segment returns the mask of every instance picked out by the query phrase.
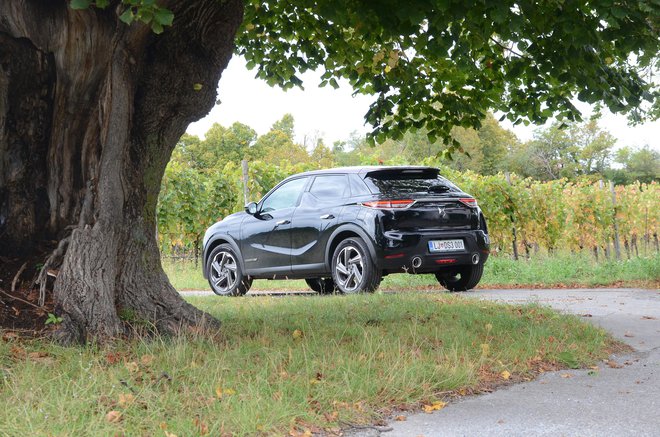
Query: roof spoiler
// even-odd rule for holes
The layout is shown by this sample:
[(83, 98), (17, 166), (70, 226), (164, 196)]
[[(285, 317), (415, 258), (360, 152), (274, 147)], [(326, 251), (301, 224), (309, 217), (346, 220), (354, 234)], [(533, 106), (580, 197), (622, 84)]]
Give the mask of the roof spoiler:
[(385, 168), (368, 171), (364, 177), (370, 177), (376, 179), (434, 179), (438, 177), (439, 173), (439, 169), (431, 167), (393, 167), (391, 168)]

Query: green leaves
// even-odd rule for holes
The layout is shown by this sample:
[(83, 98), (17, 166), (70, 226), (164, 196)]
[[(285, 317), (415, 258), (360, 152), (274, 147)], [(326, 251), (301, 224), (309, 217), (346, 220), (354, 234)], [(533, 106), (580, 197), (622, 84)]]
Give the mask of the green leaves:
[(154, 21), (158, 23), (163, 26), (171, 26), (174, 18), (174, 14), (170, 10), (162, 8), (158, 8), (154, 13)]
[[(658, 59), (657, 25), (660, 9), (647, 1), (612, 5), (611, 0), (580, 1), (576, 3), (522, 3), (511, 0), (470, 4), (456, 0), (412, 1), (404, 7), (390, 2), (355, 2), (350, 0), (281, 2), (252, 0), (246, 8), (244, 24), (237, 40), (237, 52), (245, 57), (249, 65), (257, 68), (257, 76), (285, 89), (299, 84), (292, 79), (307, 70), (324, 69), (321, 86), (333, 85), (341, 78), (348, 80), (356, 92), (373, 96), (374, 102), (365, 118), (373, 126), (372, 139), (392, 138), (411, 128), (424, 128), (456, 150), (450, 141), (451, 126), (475, 126), (488, 110), (501, 110), (511, 121), (542, 123), (554, 116), (576, 121), (581, 114), (571, 101), (575, 96), (588, 102), (601, 102), (617, 113), (637, 110), (641, 118), (660, 114), (660, 91), (657, 84), (649, 83), (642, 69)], [(628, 62), (633, 53), (638, 65)]]
[[(173, 25), (174, 16), (173, 12), (166, 8), (159, 6), (155, 0), (121, 0), (126, 7), (118, 18), (127, 25), (130, 25), (136, 21), (140, 22), (151, 27), (152, 31), (157, 34), (163, 33), (165, 27)], [(71, 9), (82, 10), (87, 9), (92, 6), (102, 9), (106, 8), (109, 4), (109, 0), (71, 0), (70, 5)]]
[(71, 0), (70, 5), (71, 9), (79, 10), (83, 9), (87, 9), (90, 5), (91, 1), (89, 0)]
[(134, 20), (135, 16), (132, 9), (128, 8), (119, 16), (119, 19), (123, 22), (127, 24), (131, 24)]
[(124, 3), (129, 5), (120, 16), (120, 20), (127, 24), (131, 24), (135, 21), (139, 21), (150, 26), (154, 33), (159, 34), (163, 32), (165, 26), (172, 26), (174, 15), (170, 10), (161, 7), (156, 4), (154, 0), (124, 0)]

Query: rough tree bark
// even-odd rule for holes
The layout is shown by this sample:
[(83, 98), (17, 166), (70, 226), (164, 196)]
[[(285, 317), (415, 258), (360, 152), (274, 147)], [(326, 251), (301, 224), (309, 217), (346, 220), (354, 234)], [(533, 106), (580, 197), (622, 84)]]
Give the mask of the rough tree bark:
[(108, 9), (70, 10), (66, 0), (3, 0), (0, 4), (0, 235), (2, 255), (17, 257), (30, 253), (38, 240), (60, 241), (60, 256), (51, 259), (51, 266), (60, 268), (54, 287), (56, 311), (64, 320), (57, 334), (63, 342), (107, 341), (125, 332), (120, 316), (123, 310), (150, 322), (162, 333), (174, 333), (186, 326), (219, 327), (219, 322), (183, 301), (170, 284), (162, 269), (155, 237), (157, 198), (163, 173), (175, 144), (190, 122), (203, 117), (215, 103), (217, 83), (232, 54), (234, 36), (242, 19), (243, 7), (241, 0), (219, 0), (159, 1), (175, 13), (174, 25), (159, 36), (142, 24), (127, 25), (118, 20), (119, 1), (114, 1)]

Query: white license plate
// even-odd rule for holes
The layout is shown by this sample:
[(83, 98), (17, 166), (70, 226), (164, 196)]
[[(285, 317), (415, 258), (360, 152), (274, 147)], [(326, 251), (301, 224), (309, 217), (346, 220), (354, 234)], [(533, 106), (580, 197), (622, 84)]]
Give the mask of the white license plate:
[(441, 252), (460, 251), (465, 249), (464, 241), (460, 239), (456, 240), (436, 240), (428, 242), (430, 252)]

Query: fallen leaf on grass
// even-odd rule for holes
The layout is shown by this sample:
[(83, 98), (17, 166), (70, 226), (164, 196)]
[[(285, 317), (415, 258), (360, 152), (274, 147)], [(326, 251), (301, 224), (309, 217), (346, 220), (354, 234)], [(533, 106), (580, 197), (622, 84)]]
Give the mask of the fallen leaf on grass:
[(135, 399), (134, 395), (130, 394), (119, 394), (119, 398), (118, 405), (123, 408), (128, 406), (133, 403)]
[(293, 331), (292, 336), (293, 338), (297, 340), (302, 338), (304, 335), (304, 334), (301, 330), (297, 329)]
[(194, 420), (194, 424), (198, 431), (199, 431), (200, 435), (207, 435), (209, 432), (208, 425), (202, 421), (199, 417), (200, 416), (196, 416)]
[(236, 392), (235, 390), (230, 388), (223, 388), (219, 386), (217, 386), (215, 392), (218, 399), (222, 399), (224, 395), (225, 396), (231, 396), (237, 393)]
[(109, 412), (108, 412), (105, 417), (106, 421), (110, 423), (117, 423), (121, 421), (122, 419), (122, 413), (118, 411), (114, 410), (113, 410)]
[(34, 361), (35, 361), (47, 364), (51, 364), (55, 361), (54, 360), (49, 354), (45, 352), (38, 351), (36, 352), (32, 352), (27, 355), (28, 358)]
[(135, 362), (128, 362), (124, 364), (126, 368), (129, 372), (134, 373), (138, 371), (139, 369), (139, 367), (137, 363)]
[(13, 332), (5, 332), (4, 334), (3, 332), (2, 338), (4, 341), (8, 341), (16, 339), (19, 337), (17, 333)]
[(336, 411), (331, 412), (333, 413), (323, 413), (324, 417), (327, 422), (332, 422), (336, 421), (338, 417), (338, 412)]
[(177, 435), (173, 433), (167, 431), (167, 423), (165, 422), (161, 422), (159, 425), (160, 429), (164, 432), (165, 437), (177, 437)]
[(505, 380), (509, 380), (511, 376), (511, 373), (509, 371), (505, 370), (500, 373), (501, 377)]
[(154, 359), (154, 356), (152, 355), (143, 355), (140, 359), (140, 363), (145, 366), (150, 366), (152, 363)]
[(105, 357), (107, 364), (112, 365), (122, 360), (122, 356), (123, 355), (118, 352), (110, 352), (106, 353)]
[(432, 404), (428, 405), (428, 404), (423, 406), (423, 411), (427, 413), (431, 413), (434, 411), (440, 410), (446, 406), (447, 404), (446, 402), (438, 401), (434, 401)]
[(27, 356), (27, 352), (21, 347), (17, 345), (13, 345), (10, 350), (12, 357), (16, 359), (22, 359), (26, 357)]

